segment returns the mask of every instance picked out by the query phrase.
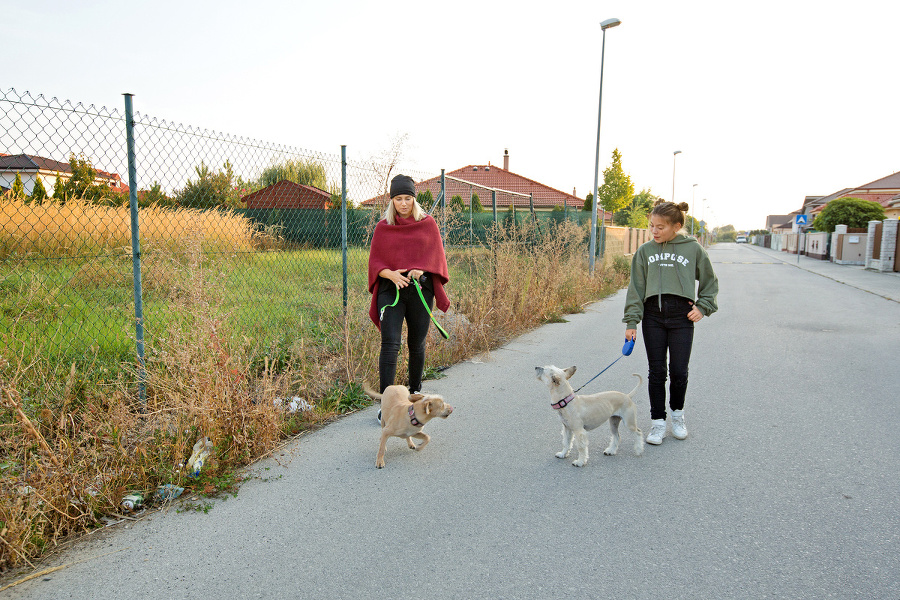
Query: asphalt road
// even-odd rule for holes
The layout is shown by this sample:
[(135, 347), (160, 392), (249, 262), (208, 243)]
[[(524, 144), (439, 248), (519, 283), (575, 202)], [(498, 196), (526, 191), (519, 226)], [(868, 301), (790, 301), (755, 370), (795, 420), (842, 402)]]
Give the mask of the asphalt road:
[[(709, 249), (720, 280), (719, 312), (697, 325), (686, 409), (688, 440), (670, 438), (636, 458), (626, 430), (618, 457), (602, 456), (609, 435), (606, 427), (591, 432), (591, 460), (581, 470), (553, 456), (560, 444), (558, 416), (550, 409), (547, 391), (534, 377), (534, 365), (579, 366), (573, 381), (579, 386), (618, 356), (624, 339), (623, 291), (560, 324), (545, 325), (480, 359), (453, 366), (444, 379), (426, 382), (426, 389), (444, 394), (457, 410), (448, 420), (428, 424), (433, 443), (420, 453), (408, 451), (400, 439), (389, 442), (384, 470), (373, 468), (379, 433), (374, 408), (352, 415), (297, 441), (282, 455), (255, 468), (262, 478), (245, 483), (237, 497), (218, 502), (210, 513), (164, 513), (79, 544), (55, 561), (71, 566), (0, 593), (11, 598), (389, 598), (393, 599), (706, 598), (900, 598), (900, 417), (896, 408), (900, 387), (900, 303), (810, 272), (753, 247), (724, 244)], [(646, 357), (639, 338), (635, 349), (584, 391), (633, 388), (633, 371), (646, 376)], [(650, 429), (646, 383), (637, 396), (640, 428)]]

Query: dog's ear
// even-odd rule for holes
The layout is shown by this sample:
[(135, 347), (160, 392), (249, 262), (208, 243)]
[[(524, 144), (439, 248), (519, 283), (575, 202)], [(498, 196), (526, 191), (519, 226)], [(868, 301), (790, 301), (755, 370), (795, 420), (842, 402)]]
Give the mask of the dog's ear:
[(572, 366), (564, 370), (565, 374), (566, 372), (566, 379), (572, 378), (570, 377), (573, 376), (576, 371), (577, 366)]
[(433, 401), (430, 399), (423, 404), (424, 411), (426, 415), (430, 415), (433, 409)]
[(411, 394), (409, 397), (409, 401), (414, 403), (415, 402), (425, 397), (421, 394), (415, 393), (416, 394)]

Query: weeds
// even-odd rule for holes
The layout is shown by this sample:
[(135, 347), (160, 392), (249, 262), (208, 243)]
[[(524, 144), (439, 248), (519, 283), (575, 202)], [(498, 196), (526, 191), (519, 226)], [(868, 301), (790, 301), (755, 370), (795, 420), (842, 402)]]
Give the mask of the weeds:
[[(132, 360), (124, 366), (109, 364), (96, 345), (71, 362), (52, 361), (39, 348), (26, 359), (13, 342), (30, 336), (47, 345), (49, 339), (19, 329), (33, 322), (26, 314), (47, 305), (33, 274), (17, 265), (0, 285), (17, 291), (16, 311), (5, 315), (11, 326), (0, 335), (0, 571), (29, 564), (71, 537), (99, 526), (104, 515), (119, 515), (121, 497), (136, 490), (148, 494), (166, 482), (186, 488), (185, 498), (197, 495), (204, 500), (184, 502), (181, 507), (209, 511), (208, 496), (236, 492), (241, 482), (241, 468), (269, 454), (289, 437), (369, 405), (359, 383), (376, 379), (380, 337), (367, 314), (369, 296), (361, 279), (350, 286), (347, 312), (336, 306), (319, 311), (311, 328), (303, 311), (294, 311), (291, 335), (273, 336), (284, 325), (275, 320), (264, 325), (268, 338), (248, 330), (236, 313), (242, 308), (233, 300), (235, 271), (250, 268), (239, 258), (209, 259), (209, 240), (196, 225), (181, 229), (177, 242), (159, 242), (160, 250), (148, 264), (148, 284), (162, 299), (169, 318), (147, 339), (147, 404), (141, 404), (136, 393), (137, 368)], [(566, 222), (548, 229), (494, 226), (484, 247), (449, 250), (451, 311), (435, 315), (452, 336), (446, 341), (433, 330), (428, 339), (426, 378), (440, 378), (442, 367), (495, 348), (536, 325), (556, 321), (626, 284), (627, 272), (617, 263), (591, 277), (586, 269), (585, 229)], [(207, 435), (215, 447), (198, 477), (190, 478), (183, 468), (196, 441)], [(74, 280), (83, 286), (116, 286), (126, 271), (84, 268)], [(286, 270), (281, 277), (289, 282), (298, 276)], [(15, 253), (8, 238), (3, 252)], [(291, 401), (309, 410), (290, 410)], [(401, 368), (398, 383), (404, 383), (405, 369)], [(318, 287), (336, 285), (323, 280)]]

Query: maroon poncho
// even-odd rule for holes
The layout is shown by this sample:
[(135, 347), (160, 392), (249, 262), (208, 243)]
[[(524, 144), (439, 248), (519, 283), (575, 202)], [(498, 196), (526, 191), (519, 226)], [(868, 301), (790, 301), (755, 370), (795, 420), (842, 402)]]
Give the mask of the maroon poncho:
[(390, 225), (384, 219), (377, 223), (372, 239), (368, 267), (368, 286), (372, 297), (369, 315), (380, 331), (379, 313), (377, 303), (379, 272), (384, 269), (396, 270), (400, 269), (407, 270), (418, 269), (432, 274), (435, 303), (441, 311), (446, 312), (451, 304), (443, 287), (450, 279), (443, 244), (437, 224), (430, 215), (426, 215), (421, 221), (395, 216), (396, 225)]

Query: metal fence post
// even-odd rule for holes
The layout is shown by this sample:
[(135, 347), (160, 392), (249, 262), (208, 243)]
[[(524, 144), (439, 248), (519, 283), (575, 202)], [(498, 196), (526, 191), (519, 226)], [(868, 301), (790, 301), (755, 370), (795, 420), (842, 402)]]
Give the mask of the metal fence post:
[(446, 238), (446, 192), (445, 169), (441, 169), (440, 183), (441, 187), (441, 198), (442, 216), (441, 235), (446, 246), (447, 241)]
[(347, 228), (347, 174), (346, 145), (341, 145), (341, 184), (342, 188), (341, 213), (342, 241), (343, 279), (343, 305), (345, 313), (348, 305), (348, 251)]
[(140, 253), (139, 230), (139, 221), (137, 199), (137, 187), (136, 164), (134, 137), (134, 124), (132, 100), (133, 94), (124, 93), (125, 105), (127, 154), (129, 185), (129, 195), (131, 226), (131, 234), (133, 265), (133, 282), (135, 306), (135, 326), (139, 376), (139, 391), (141, 404), (146, 404), (146, 376), (143, 317)]
[(493, 220), (496, 224), (497, 218), (497, 212), (496, 195), (496, 191), (495, 189), (491, 191), (492, 197), (492, 204)]

